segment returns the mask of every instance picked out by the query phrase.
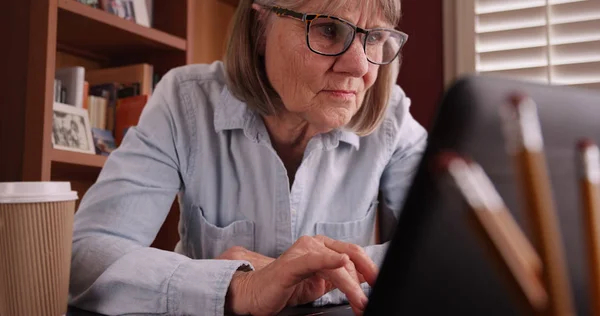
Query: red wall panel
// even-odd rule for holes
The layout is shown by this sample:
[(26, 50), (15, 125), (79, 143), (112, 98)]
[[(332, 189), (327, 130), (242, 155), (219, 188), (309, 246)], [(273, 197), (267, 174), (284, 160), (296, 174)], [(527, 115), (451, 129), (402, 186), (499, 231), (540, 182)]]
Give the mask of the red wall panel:
[(398, 82), (412, 101), (411, 112), (416, 119), (428, 130), (431, 126), (432, 120), (443, 93), (444, 86), (443, 61), (443, 21), (442, 0), (402, 0), (402, 6), (403, 16), (399, 28), (409, 35), (409, 39), (403, 50), (403, 57)]

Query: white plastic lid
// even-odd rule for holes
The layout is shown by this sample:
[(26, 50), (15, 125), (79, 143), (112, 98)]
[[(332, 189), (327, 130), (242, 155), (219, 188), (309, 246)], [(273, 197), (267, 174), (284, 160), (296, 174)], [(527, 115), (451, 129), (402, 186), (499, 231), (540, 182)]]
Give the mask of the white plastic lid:
[(33, 203), (46, 202), (69, 201), (76, 200), (78, 199), (77, 192), (71, 190), (70, 182), (0, 182), (0, 203)]

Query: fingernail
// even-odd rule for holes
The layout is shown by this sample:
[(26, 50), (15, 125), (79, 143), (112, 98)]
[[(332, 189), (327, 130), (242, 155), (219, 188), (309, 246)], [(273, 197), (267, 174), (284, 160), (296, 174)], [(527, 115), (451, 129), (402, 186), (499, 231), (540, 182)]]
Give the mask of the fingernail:
[(367, 297), (363, 297), (361, 301), (363, 305), (363, 310), (365, 309), (368, 303), (368, 299)]

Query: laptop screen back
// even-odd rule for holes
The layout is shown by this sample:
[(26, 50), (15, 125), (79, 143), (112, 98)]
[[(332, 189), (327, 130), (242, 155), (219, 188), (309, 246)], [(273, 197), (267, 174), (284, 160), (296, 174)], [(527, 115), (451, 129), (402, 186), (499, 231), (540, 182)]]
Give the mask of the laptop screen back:
[(583, 136), (600, 143), (600, 93), (589, 90), (545, 86), (489, 77), (469, 77), (459, 81), (445, 95), (429, 138), (428, 147), (406, 201), (394, 236), (369, 302), (366, 315), (511, 315), (522, 313), (517, 300), (512, 296), (507, 283), (467, 220), (468, 209), (457, 192), (440, 184), (440, 178), (431, 173), (431, 159), (441, 150), (449, 149), (472, 158), (483, 167), (518, 223), (530, 238), (530, 231), (524, 218), (518, 185), (511, 158), (507, 154), (498, 110), (513, 92), (524, 92), (533, 98), (538, 107), (555, 204), (558, 215), (574, 304), (578, 315), (589, 314), (589, 297), (588, 276), (576, 166), (576, 142)]

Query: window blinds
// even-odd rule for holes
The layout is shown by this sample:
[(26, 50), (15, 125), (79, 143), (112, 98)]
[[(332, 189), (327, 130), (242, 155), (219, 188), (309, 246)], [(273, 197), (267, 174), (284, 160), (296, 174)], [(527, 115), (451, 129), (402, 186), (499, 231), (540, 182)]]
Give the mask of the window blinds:
[(510, 76), (526, 80), (557, 85), (572, 85), (600, 89), (600, 0), (475, 0), (475, 68), (477, 72)]

